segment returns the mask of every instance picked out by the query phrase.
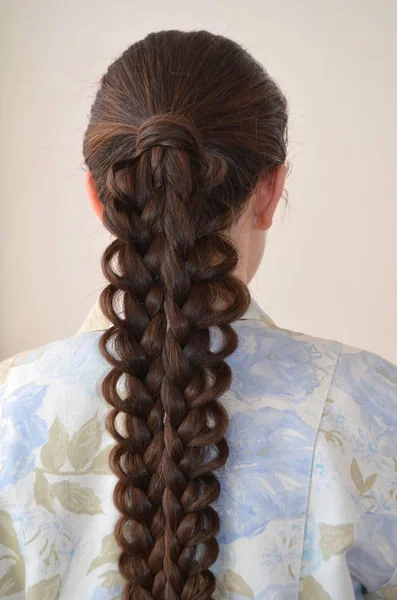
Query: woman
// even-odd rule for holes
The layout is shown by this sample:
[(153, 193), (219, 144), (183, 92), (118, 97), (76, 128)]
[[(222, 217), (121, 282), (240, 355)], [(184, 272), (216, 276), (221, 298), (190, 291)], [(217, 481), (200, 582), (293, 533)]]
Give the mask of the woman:
[(108, 283), (85, 324), (76, 336), (19, 355), (5, 364), (2, 390), (0, 498), (0, 598), (73, 599), (195, 600), (253, 598), (267, 600), (318, 599), (397, 598), (397, 368), (381, 358), (337, 343), (279, 329), (250, 297), (247, 287), (258, 267), (285, 179), (287, 110), (284, 96), (266, 72), (238, 43), (207, 32), (165, 31), (151, 34), (127, 49), (102, 78), (84, 140), (88, 195), (94, 209), (114, 238), (101, 260)]

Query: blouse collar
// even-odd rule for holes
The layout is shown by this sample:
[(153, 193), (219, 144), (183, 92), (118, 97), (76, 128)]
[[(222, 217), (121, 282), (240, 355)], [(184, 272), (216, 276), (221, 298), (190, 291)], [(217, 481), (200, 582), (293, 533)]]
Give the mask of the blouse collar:
[[(99, 331), (107, 329), (112, 325), (102, 312), (99, 303), (99, 295), (84, 321), (77, 333), (82, 333), (92, 331)], [(245, 320), (249, 319), (263, 322), (270, 327), (275, 327), (274, 322), (252, 297), (248, 308), (240, 320)]]

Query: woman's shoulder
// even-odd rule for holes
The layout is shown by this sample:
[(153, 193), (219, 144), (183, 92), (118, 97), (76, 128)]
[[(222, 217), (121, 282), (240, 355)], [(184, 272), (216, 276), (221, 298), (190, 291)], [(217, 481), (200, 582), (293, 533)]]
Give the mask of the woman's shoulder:
[(20, 352), (9, 358), (0, 362), (0, 404), (7, 394), (14, 395), (16, 390), (37, 383), (57, 385), (70, 384), (71, 379), (81, 378), (89, 383), (91, 374), (94, 376), (105, 371), (105, 362), (100, 353), (98, 346), (100, 333), (96, 331), (88, 331)]
[(36, 459), (43, 454), (40, 448), (46, 448), (43, 455), (48, 456), (49, 448), (55, 448), (54, 452), (58, 452), (57, 439), (59, 435), (64, 455), (67, 447), (73, 464), (74, 453), (89, 445), (91, 459), (105, 435), (103, 415), (108, 407), (100, 399), (100, 384), (109, 367), (101, 355), (98, 346), (99, 333), (95, 332), (86, 332), (20, 353), (2, 363), (0, 390), (0, 491), (14, 487), (17, 482), (33, 471)]
[[(330, 398), (341, 398), (345, 401), (349, 400), (359, 407), (363, 419), (370, 428), (378, 427), (395, 429), (393, 434), (397, 434), (397, 366), (388, 360), (377, 354), (346, 345), (342, 345), (335, 371), (330, 392)], [(395, 456), (397, 456), (397, 441), (395, 442), (396, 451)]]
[[(283, 353), (256, 353), (257, 359), (269, 359), (299, 362), (327, 362), (333, 374), (330, 387), (350, 395), (358, 403), (364, 404), (368, 401), (372, 406), (385, 404), (386, 397), (397, 403), (397, 365), (378, 354), (352, 346), (336, 340), (314, 336), (300, 331), (295, 331), (278, 326), (266, 314), (258, 320), (261, 322), (251, 320), (243, 321), (239, 333), (243, 334), (243, 342), (251, 337), (263, 338), (265, 347), (285, 349)], [(246, 332), (242, 331), (245, 326)]]

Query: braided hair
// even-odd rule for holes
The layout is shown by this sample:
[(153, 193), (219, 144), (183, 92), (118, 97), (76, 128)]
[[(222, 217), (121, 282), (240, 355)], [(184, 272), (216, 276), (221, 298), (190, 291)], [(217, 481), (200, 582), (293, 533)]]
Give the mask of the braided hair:
[(84, 156), (104, 208), (103, 223), (115, 238), (102, 256), (102, 268), (108, 283), (100, 297), (101, 308), (111, 325), (100, 338), (100, 348), (111, 367), (102, 384), (102, 394), (111, 407), (105, 425), (115, 441), (109, 463), (118, 480), (114, 492), (114, 502), (120, 514), (114, 533), (120, 548), (119, 569), (125, 580), (123, 600), (207, 600), (213, 597), (216, 583), (210, 568), (218, 557), (219, 517), (215, 507), (221, 489), (215, 472), (224, 466), (228, 456), (226, 432), (229, 418), (220, 398), (230, 388), (232, 373), (226, 359), (237, 349), (238, 337), (232, 325), (247, 309), (251, 297), (245, 284), (235, 273), (239, 256), (230, 233), (257, 181), (285, 162), (287, 113), (285, 99), (265, 70), (238, 43), (208, 32), (163, 31), (151, 34), (128, 48), (109, 68), (101, 80), (84, 140)]

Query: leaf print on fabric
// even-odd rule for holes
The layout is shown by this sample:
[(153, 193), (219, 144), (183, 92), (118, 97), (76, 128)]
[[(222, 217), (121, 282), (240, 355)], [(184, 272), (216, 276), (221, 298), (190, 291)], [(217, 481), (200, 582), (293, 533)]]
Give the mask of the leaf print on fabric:
[(228, 597), (229, 593), (237, 594), (242, 597), (247, 598), (254, 598), (254, 593), (250, 586), (246, 583), (242, 576), (230, 570), (226, 570), (221, 573), (217, 576), (217, 583), (223, 595)]
[(95, 474), (107, 475), (111, 475), (112, 473), (109, 466), (109, 458), (110, 450), (112, 449), (112, 445), (108, 445), (96, 456), (94, 458), (89, 469), (89, 471)]
[(333, 382), (335, 387), (348, 394), (361, 408), (361, 417), (363, 422), (373, 435), (375, 445), (381, 455), (390, 457), (397, 456), (397, 437), (395, 433), (397, 429), (397, 367), (383, 358), (368, 352), (361, 351), (354, 353), (342, 353)]
[(98, 576), (103, 580), (102, 583), (103, 587), (114, 590), (114, 589), (119, 590), (115, 593), (119, 593), (121, 591), (123, 583), (123, 578), (118, 570), (109, 570), (102, 573)]
[(293, 338), (279, 329), (274, 330), (259, 328), (255, 331), (255, 336), (252, 335), (252, 328), (247, 321), (236, 322), (236, 330), (240, 337), (240, 349), (228, 359), (230, 365), (236, 373), (231, 386), (234, 391), (242, 391), (245, 396), (268, 396), (281, 398), (296, 403), (303, 402), (320, 384), (327, 372), (317, 363), (323, 354), (311, 343), (301, 339)]
[[(64, 476), (84, 475), (90, 473), (106, 475), (111, 475), (112, 473), (108, 463), (109, 455), (112, 445), (108, 445), (97, 455), (95, 455), (102, 441), (102, 435), (101, 426), (97, 417), (97, 413), (88, 421), (75, 433), (70, 441), (64, 426), (57, 416), (50, 429), (48, 443), (41, 449), (41, 460), (44, 468), (38, 467), (35, 470), (45, 474)], [(66, 460), (67, 457), (75, 471), (65, 470), (61, 470)], [(85, 466), (92, 461), (88, 468)], [(40, 484), (44, 483), (40, 477)]]
[(58, 500), (65, 509), (77, 514), (86, 514), (91, 515), (103, 513), (101, 502), (94, 492), (91, 488), (83, 487), (77, 483), (72, 483), (68, 481), (62, 481), (52, 484), (52, 487)]
[(8, 567), (5, 573), (0, 579), (0, 598), (5, 598), (21, 591), (25, 590), (25, 570), (24, 561), (21, 553), (19, 544), (11, 516), (5, 511), (0, 511), (0, 548), (1, 546), (5, 549), (0, 552), (0, 561), (12, 560), (13, 562)]
[(5, 511), (0, 511), (0, 543), (15, 554), (16, 558), (20, 558), (21, 554), (18, 539), (14, 528), (12, 519), (10, 515)]
[(221, 493), (217, 507), (221, 518), (222, 526), (219, 537), (220, 543), (230, 543), (240, 537), (250, 537), (264, 530), (269, 521), (294, 518), (305, 511), (307, 488), (311, 470), (312, 448), (315, 435), (314, 429), (308, 425), (292, 410), (277, 410), (268, 406), (254, 411), (236, 412), (231, 418), (228, 436), (232, 436), (229, 459), (224, 468), (219, 475), (221, 483)]
[(6, 598), (24, 590), (25, 588), (25, 583), (24, 579), (21, 579), (22, 572), (21, 563), (19, 562), (14, 565), (10, 566), (5, 574), (0, 580), (0, 598)]
[(83, 469), (86, 464), (94, 457), (101, 443), (102, 434), (101, 433), (101, 427), (96, 414), (80, 428), (73, 436), (68, 449), (67, 454), (68, 458), (74, 469), (79, 470)]
[(335, 430), (336, 429), (326, 430), (322, 428), (318, 430), (324, 435), (327, 442), (329, 443), (333, 443), (337, 444), (341, 447), (343, 447), (343, 441), (341, 440), (339, 431)]
[(59, 555), (56, 549), (56, 546), (54, 541), (48, 548), (48, 541), (46, 541), (43, 547), (40, 551), (40, 554), (42, 554), (46, 551), (48, 551), (47, 555), (46, 556), (43, 560), (44, 565), (48, 566), (53, 563), (59, 563)]
[(382, 588), (378, 591), (379, 597), (385, 600), (395, 600), (397, 597), (397, 583), (396, 585), (386, 586)]
[(60, 594), (61, 578), (59, 574), (49, 579), (45, 579), (28, 588), (27, 600), (59, 600)]
[(35, 412), (41, 405), (48, 386), (44, 385), (38, 385), (33, 382), (24, 385), (13, 391), (9, 396), (4, 399), (2, 419), (0, 423), (0, 438), (3, 450), (0, 459), (0, 489), (4, 489), (13, 484), (33, 471), (35, 463), (34, 450), (46, 442), (48, 437), (47, 426), (44, 420), (37, 416)]
[(91, 563), (87, 572), (88, 574), (95, 569), (105, 564), (112, 563), (116, 563), (120, 552), (115, 538), (114, 532), (112, 532), (105, 536), (102, 540), (101, 552)]
[(329, 594), (325, 591), (321, 584), (317, 581), (311, 576), (307, 576), (302, 578), (300, 582), (300, 591), (299, 600), (333, 600)]
[(44, 468), (53, 471), (58, 471), (64, 464), (66, 459), (69, 440), (67, 432), (57, 416), (49, 430), (49, 438), (47, 444), (41, 448), (41, 461)]
[(355, 538), (353, 547), (346, 552), (346, 559), (350, 573), (367, 587), (370, 592), (379, 588), (393, 576), (397, 566), (397, 516), (377, 514), (368, 512), (361, 516), (355, 526)]
[(54, 505), (55, 494), (51, 486), (48, 481), (40, 470), (36, 468), (35, 475), (34, 490), (34, 494), (35, 500), (37, 505), (41, 505), (45, 508), (50, 512), (55, 514), (55, 510)]
[(323, 557), (325, 561), (329, 560), (332, 556), (342, 554), (352, 546), (354, 541), (354, 526), (352, 523), (337, 525), (331, 525), (324, 523), (320, 523), (319, 527), (321, 534), (321, 538), (320, 545)]
[[(351, 463), (350, 471), (352, 479), (361, 495), (366, 494), (373, 486), (377, 478), (377, 474), (373, 474), (368, 477), (364, 480), (364, 479), (357, 461), (354, 457)], [(367, 495), (363, 497), (368, 497)]]
[[(98, 586), (94, 591), (93, 595), (91, 595), (90, 600), (106, 600), (118, 598), (122, 591), (122, 582), (120, 582), (120, 575), (119, 571), (109, 570), (98, 576), (103, 578), (102, 586)], [(94, 570), (104, 565), (110, 564), (117, 565), (119, 555), (120, 551), (115, 538), (114, 531), (102, 538), (101, 550), (100, 554), (92, 561), (87, 572), (87, 575)]]

